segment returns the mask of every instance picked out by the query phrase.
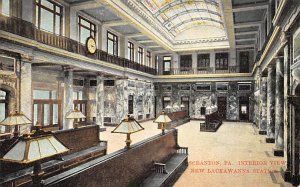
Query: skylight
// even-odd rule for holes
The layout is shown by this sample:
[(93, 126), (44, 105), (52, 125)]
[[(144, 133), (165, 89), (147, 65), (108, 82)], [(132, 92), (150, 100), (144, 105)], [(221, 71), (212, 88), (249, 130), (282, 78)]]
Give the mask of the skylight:
[(181, 33), (188, 30), (196, 28), (197, 29), (202, 29), (198, 26), (206, 26), (205, 29), (209, 26), (213, 28), (217, 28), (223, 31), (217, 37), (226, 37), (223, 19), (222, 17), (220, 4), (218, 0), (175, 0), (177, 1), (169, 0), (141, 0), (142, 5), (152, 14), (154, 18), (158, 20), (161, 25), (175, 38)]

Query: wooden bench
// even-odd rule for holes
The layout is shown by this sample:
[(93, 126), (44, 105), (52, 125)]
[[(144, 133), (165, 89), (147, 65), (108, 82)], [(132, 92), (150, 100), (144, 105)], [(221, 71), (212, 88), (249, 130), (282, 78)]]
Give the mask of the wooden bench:
[(186, 147), (178, 147), (177, 152), (176, 154), (175, 154), (168, 160), (164, 163), (160, 163), (154, 162), (153, 170), (154, 170), (142, 183), (140, 186), (145, 187), (159, 187), (172, 186), (181, 175), (187, 167), (188, 165), (188, 148)]
[[(107, 149), (107, 141), (99, 141), (99, 126), (92, 126), (80, 127), (76, 129), (72, 129), (56, 131), (55, 130), (54, 134), (64, 145), (71, 150), (64, 155), (62, 155), (60, 159), (58, 158), (52, 158), (46, 161), (41, 165), (45, 173), (45, 177), (50, 177), (58, 174), (62, 172), (80, 165), (89, 161), (106, 155)], [(17, 164), (5, 162), (0, 162), (0, 186), (6, 187), (11, 186), (27, 186), (31, 184), (32, 164), (24, 165)], [(7, 149), (6, 142), (10, 145), (17, 139), (8, 139), (0, 145), (1, 151), (5, 151)]]
[(205, 115), (205, 121), (204, 123), (200, 123), (200, 131), (209, 132), (216, 132), (221, 125), (222, 124), (222, 120), (220, 116), (219, 115), (218, 111), (207, 115)]

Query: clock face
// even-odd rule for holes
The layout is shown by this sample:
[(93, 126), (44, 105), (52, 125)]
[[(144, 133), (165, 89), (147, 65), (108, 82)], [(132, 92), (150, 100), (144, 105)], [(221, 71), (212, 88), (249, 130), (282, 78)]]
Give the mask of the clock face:
[(90, 37), (87, 39), (86, 46), (89, 53), (94, 54), (95, 53), (97, 48), (96, 47), (96, 43), (94, 38), (92, 37)]

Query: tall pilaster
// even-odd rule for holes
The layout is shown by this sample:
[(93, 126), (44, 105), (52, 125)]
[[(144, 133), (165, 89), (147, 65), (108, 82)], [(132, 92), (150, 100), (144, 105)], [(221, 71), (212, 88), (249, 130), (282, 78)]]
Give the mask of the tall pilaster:
[(96, 124), (103, 128), (104, 124), (104, 77), (102, 75), (98, 75), (97, 78), (96, 98), (96, 106), (97, 110), (96, 117)]
[(211, 52), (210, 55), (210, 67), (212, 72), (210, 73), (214, 73), (215, 71), (215, 52)]
[(274, 143), (275, 141), (275, 80), (276, 74), (275, 70), (276, 70), (275, 66), (272, 66), (268, 68), (267, 87), (268, 92), (267, 93), (267, 135), (266, 142), (269, 143)]
[[(291, 42), (288, 42), (286, 46), (284, 48), (284, 138), (285, 136), (284, 145), (285, 149), (284, 150), (284, 154), (285, 160), (287, 160), (286, 166), (284, 174), (284, 180), (287, 181), (291, 181), (292, 175), (292, 169), (293, 165), (292, 156), (292, 148), (291, 144), (292, 140), (291, 116), (291, 107), (288, 101), (288, 96), (291, 95), (291, 91), (290, 70), (290, 57), (289, 59), (290, 54)], [(293, 37), (289, 37), (287, 38), (288, 40), (286, 41), (291, 41)]]
[(284, 146), (284, 120), (283, 122), (284, 116), (284, 83), (283, 66), (284, 62), (282, 57), (281, 57), (277, 59), (276, 64), (276, 98), (275, 107), (276, 105), (275, 112), (275, 143), (274, 156), (283, 156), (284, 154), (284, 150), (283, 152)]
[[(20, 99), (20, 112), (21, 112), (27, 117), (30, 119), (32, 119), (32, 71), (31, 60), (26, 58), (22, 58), (21, 64), (21, 68), (20, 77), (21, 78), (20, 83), (20, 94), (21, 92)], [(20, 132), (21, 134), (30, 132), (30, 126), (28, 125), (24, 126), (20, 126)]]
[(127, 105), (128, 101), (128, 94), (127, 90), (125, 90), (126, 85), (127, 81), (120, 79), (115, 81), (116, 89), (116, 109), (116, 122), (119, 123), (128, 113), (128, 109)]
[(73, 70), (67, 67), (66, 69), (65, 67), (64, 88), (64, 107), (63, 112), (64, 120), (63, 129), (68, 129), (73, 128), (73, 120), (71, 119), (66, 119), (67, 115), (73, 110)]
[(260, 95), (260, 117), (259, 130), (259, 134), (264, 135), (268, 134), (267, 133), (267, 77), (263, 77), (261, 78)]

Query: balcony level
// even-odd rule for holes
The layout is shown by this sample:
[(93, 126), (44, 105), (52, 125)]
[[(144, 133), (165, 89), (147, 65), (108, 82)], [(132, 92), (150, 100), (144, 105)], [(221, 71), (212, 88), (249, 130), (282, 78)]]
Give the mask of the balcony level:
[(88, 54), (85, 46), (79, 42), (66, 37), (47, 32), (37, 28), (34, 24), (18, 18), (12, 17), (8, 17), (0, 14), (0, 30), (33, 40), (37, 42), (51, 46), (60, 49), (73, 53), (81, 55), (92, 59), (106, 62), (112, 64), (146, 73), (151, 75), (155, 75), (157, 74), (155, 69), (129, 60), (121, 57), (112, 55), (106, 52), (99, 49), (96, 50), (95, 54)]

